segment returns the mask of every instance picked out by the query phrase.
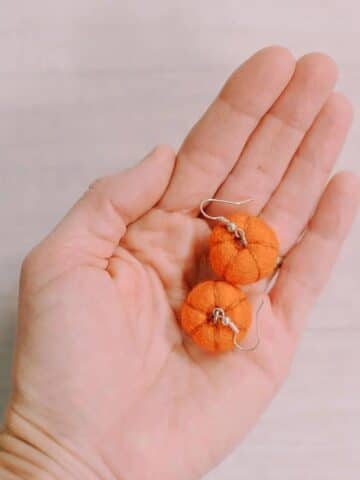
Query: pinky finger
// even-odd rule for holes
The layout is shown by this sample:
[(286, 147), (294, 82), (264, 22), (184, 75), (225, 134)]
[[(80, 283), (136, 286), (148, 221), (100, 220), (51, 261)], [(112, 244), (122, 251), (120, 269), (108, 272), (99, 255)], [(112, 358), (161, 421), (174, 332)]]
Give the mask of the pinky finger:
[(343, 242), (347, 236), (356, 214), (359, 205), (360, 195), (360, 182), (355, 174), (348, 172), (342, 172), (337, 174), (332, 178), (324, 192), (315, 212), (302, 239), (287, 256), (282, 266), (276, 283), (270, 294), (274, 309), (287, 324), (288, 328), (294, 335), (298, 335), (304, 327), (307, 315), (328, 279)]

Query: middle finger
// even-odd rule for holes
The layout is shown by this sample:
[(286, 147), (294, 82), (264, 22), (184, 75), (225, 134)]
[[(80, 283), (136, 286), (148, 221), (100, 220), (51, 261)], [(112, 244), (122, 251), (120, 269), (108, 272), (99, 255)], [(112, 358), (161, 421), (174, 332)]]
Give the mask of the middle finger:
[[(301, 58), (298, 62), (292, 79), (282, 94), (262, 120), (245, 147), (236, 165), (218, 191), (216, 197), (224, 199), (237, 200), (246, 197), (250, 197), (254, 199), (246, 208), (250, 213), (256, 214), (260, 212), (281, 180), (293, 156), (307, 131), (333, 90), (337, 76), (337, 70), (335, 64), (328, 56), (318, 53), (311, 53)], [(224, 206), (215, 204), (208, 209), (213, 214), (226, 213)]]

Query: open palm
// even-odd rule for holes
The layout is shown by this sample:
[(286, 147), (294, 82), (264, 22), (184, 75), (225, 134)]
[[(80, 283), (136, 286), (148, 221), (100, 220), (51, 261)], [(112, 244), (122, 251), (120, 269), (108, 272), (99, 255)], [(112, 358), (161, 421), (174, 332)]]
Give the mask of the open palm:
[[(47, 454), (47, 470), (56, 478), (109, 479), (196, 479), (215, 465), (249, 430), (275, 393), (287, 373), (295, 347), (309, 311), (329, 275), (336, 256), (354, 218), (359, 196), (358, 182), (351, 173), (336, 174), (325, 187), (351, 122), (351, 109), (345, 97), (333, 91), (337, 72), (332, 60), (321, 54), (309, 54), (296, 62), (288, 51), (277, 46), (259, 51), (232, 75), (215, 101), (187, 137), (176, 158), (168, 147), (158, 147), (133, 169), (96, 181), (60, 224), (25, 260), (21, 283), (19, 325), (13, 392), (1, 445), (10, 452), (11, 439), (16, 436)], [(252, 214), (260, 214), (278, 234), (284, 261), (277, 280), (261, 310), (261, 344), (255, 352), (211, 355), (200, 352), (180, 331), (176, 315), (185, 296), (198, 280), (208, 278), (205, 259), (210, 225), (198, 216), (200, 201), (211, 196), (234, 200), (250, 197), (255, 201), (243, 208)], [(209, 208), (214, 214), (227, 212), (222, 204)], [(260, 295), (255, 285), (253, 294)]]

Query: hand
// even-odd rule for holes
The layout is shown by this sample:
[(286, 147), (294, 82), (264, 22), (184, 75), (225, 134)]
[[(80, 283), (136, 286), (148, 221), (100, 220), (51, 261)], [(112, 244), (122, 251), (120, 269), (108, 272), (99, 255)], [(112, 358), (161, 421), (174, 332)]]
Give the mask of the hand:
[[(95, 182), (53, 232), (25, 258), (21, 279), (19, 318), (13, 392), (0, 442), (2, 468), (23, 478), (35, 478), (104, 479), (197, 479), (221, 460), (243, 437), (256, 422), (286, 376), (298, 340), (312, 306), (328, 278), (338, 252), (354, 218), (359, 201), (359, 182), (353, 174), (344, 172), (333, 176), (324, 189), (351, 122), (351, 105), (342, 95), (332, 92), (336, 79), (336, 66), (327, 56), (313, 53), (296, 62), (287, 50), (277, 46), (259, 51), (232, 75), (221, 92), (185, 141), (176, 158), (168, 147), (158, 147), (135, 168)], [(201, 352), (182, 334), (177, 321), (178, 308), (191, 287), (202, 277), (200, 258), (205, 255), (210, 226), (198, 216), (200, 200), (213, 196), (226, 199), (255, 198), (246, 208), (253, 214), (260, 214), (277, 232), (285, 259), (276, 282), (261, 311), (261, 343), (256, 351), (213, 356)], [(226, 213), (223, 205), (212, 206), (212, 213)]]

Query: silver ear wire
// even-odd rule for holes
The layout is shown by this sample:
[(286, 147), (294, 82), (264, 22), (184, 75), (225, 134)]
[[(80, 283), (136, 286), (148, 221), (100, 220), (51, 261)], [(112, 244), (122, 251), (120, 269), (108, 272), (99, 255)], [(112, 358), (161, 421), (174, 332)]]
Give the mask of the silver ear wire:
[(204, 200), (200, 203), (200, 211), (202, 215), (206, 218), (210, 220), (218, 221), (225, 224), (231, 224), (230, 220), (223, 216), (212, 216), (206, 213), (205, 209), (208, 204), (213, 203), (218, 203), (234, 205), (239, 206), (246, 204), (254, 200), (251, 198), (239, 201), (233, 201), (221, 199), (213, 198), (209, 198)]
[(238, 350), (243, 351), (252, 351), (256, 350), (260, 343), (259, 322), (260, 312), (264, 304), (264, 300), (262, 299), (258, 308), (257, 308), (255, 320), (256, 328), (256, 340), (255, 344), (249, 347), (245, 347), (239, 344), (237, 340), (238, 333), (235, 333), (234, 338), (234, 345)]
[(246, 248), (248, 244), (244, 230), (240, 228), (234, 223), (227, 218), (223, 216), (213, 216), (206, 213), (205, 208), (208, 204), (212, 202), (217, 203), (228, 204), (240, 206), (248, 203), (254, 200), (251, 198), (239, 201), (234, 201), (212, 198), (203, 200), (200, 204), (200, 211), (203, 216), (207, 219), (220, 222), (225, 225), (229, 232), (234, 234), (235, 238), (241, 241), (244, 247)]

